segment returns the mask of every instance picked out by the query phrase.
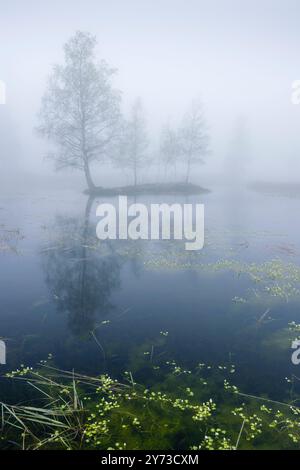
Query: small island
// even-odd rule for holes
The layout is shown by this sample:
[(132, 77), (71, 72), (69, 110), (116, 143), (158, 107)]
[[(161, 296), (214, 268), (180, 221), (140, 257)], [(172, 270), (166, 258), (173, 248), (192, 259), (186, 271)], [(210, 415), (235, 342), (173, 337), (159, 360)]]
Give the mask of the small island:
[(176, 183), (151, 183), (135, 185), (131, 185), (120, 187), (109, 188), (99, 187), (95, 187), (85, 190), (85, 194), (92, 196), (90, 197), (102, 196), (133, 195), (157, 195), (162, 194), (166, 195), (170, 194), (175, 195), (175, 194), (182, 195), (192, 195), (209, 193), (211, 191), (200, 186), (190, 183), (184, 183), (178, 182)]

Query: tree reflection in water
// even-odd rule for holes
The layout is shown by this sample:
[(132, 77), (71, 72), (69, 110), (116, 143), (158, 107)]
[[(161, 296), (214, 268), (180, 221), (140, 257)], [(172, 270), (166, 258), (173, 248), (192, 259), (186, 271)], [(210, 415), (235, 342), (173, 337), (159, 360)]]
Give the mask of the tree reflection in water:
[(83, 222), (77, 218), (58, 217), (52, 229), (55, 236), (55, 247), (44, 250), (44, 266), (47, 284), (56, 301), (58, 310), (67, 314), (70, 328), (74, 335), (87, 336), (95, 329), (97, 317), (103, 318), (107, 316), (113, 308), (110, 299), (113, 292), (120, 288), (121, 257), (113, 251), (111, 243), (96, 240), (94, 227), (90, 228), (90, 215), (93, 199), (88, 199)]

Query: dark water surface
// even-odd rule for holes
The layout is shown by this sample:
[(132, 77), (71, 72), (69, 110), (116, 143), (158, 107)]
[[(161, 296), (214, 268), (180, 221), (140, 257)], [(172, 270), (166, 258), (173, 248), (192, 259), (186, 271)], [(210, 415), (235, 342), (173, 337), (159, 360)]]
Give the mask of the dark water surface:
[[(236, 383), (247, 393), (264, 394), (274, 398), (286, 398), (286, 377), (300, 372), (291, 362), (291, 339), (297, 335), (287, 329), (290, 321), (300, 322), (299, 300), (300, 278), (299, 198), (252, 191), (215, 188), (210, 194), (194, 197), (141, 197), (136, 201), (145, 203), (156, 202), (205, 203), (205, 246), (201, 252), (185, 252), (183, 241), (119, 241), (99, 242), (96, 237), (95, 200), (91, 208), (87, 207), (87, 198), (84, 194), (65, 192), (30, 195), (26, 194), (2, 195), (0, 201), (0, 337), (7, 339), (7, 366), (0, 366), (3, 372), (16, 368), (21, 364), (33, 365), (51, 353), (57, 366), (68, 370), (75, 369), (92, 375), (105, 371), (117, 377), (125, 370), (131, 371), (147, 381), (146, 361), (172, 359), (188, 368), (200, 363), (217, 364), (232, 363), (236, 365)], [(117, 203), (116, 197), (104, 201)]]

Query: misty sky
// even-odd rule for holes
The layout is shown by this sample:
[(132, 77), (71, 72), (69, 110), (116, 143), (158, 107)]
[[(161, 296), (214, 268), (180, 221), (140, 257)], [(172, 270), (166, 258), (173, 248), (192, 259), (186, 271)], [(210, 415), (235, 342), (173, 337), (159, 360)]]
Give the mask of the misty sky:
[(223, 174), (239, 116), (244, 116), (247, 127), (250, 159), (247, 172), (261, 179), (296, 179), (300, 173), (300, 106), (291, 105), (291, 83), (300, 77), (300, 0), (125, 0), (54, 0), (50, 2), (34, 0), (0, 0), (0, 31), (1, 57), (0, 78), (7, 83), (7, 105), (0, 109), (1, 122), (6, 130), (0, 133), (8, 149), (14, 142), (15, 148), (9, 152), (9, 160), (17, 158), (19, 168), (46, 173), (52, 171), (51, 164), (43, 162), (44, 144), (33, 133), (40, 101), (51, 66), (63, 59), (62, 46), (76, 30), (89, 31), (97, 36), (99, 58), (103, 58), (119, 70), (114, 84), (123, 91), (123, 108), (125, 113), (136, 96), (141, 96), (145, 104), (151, 134), (155, 142), (162, 124), (168, 120), (176, 125), (192, 99), (200, 96), (204, 102), (212, 139), (212, 153), (206, 166), (202, 171), (206, 174)]

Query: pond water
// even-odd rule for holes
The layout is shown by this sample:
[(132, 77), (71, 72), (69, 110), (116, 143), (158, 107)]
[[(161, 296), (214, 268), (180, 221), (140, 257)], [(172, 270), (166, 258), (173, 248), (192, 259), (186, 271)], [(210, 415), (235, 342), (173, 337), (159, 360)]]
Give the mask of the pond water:
[[(299, 199), (288, 195), (216, 187), (210, 193), (194, 197), (172, 196), (145, 196), (137, 198), (138, 202), (205, 203), (205, 243), (202, 251), (186, 252), (182, 241), (97, 241), (95, 208), (100, 199), (95, 199), (89, 208), (86, 195), (65, 191), (51, 193), (2, 195), (0, 201), (0, 337), (5, 338), (7, 346), (7, 366), (0, 366), (3, 373), (22, 364), (33, 365), (52, 354), (56, 366), (89, 374), (109, 373), (118, 378), (126, 370), (147, 382), (147, 361), (154, 364), (158, 360), (173, 360), (187, 368), (200, 364), (236, 364), (235, 383), (246, 393), (264, 395), (276, 399), (287, 399), (286, 377), (298, 374), (298, 367), (291, 363), (291, 340), (298, 335), (288, 329), (289, 322), (300, 323), (299, 299), (300, 279)], [(116, 197), (104, 201), (117, 203)]]

